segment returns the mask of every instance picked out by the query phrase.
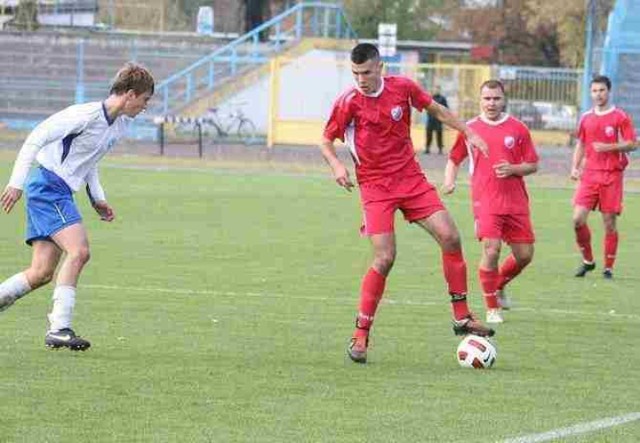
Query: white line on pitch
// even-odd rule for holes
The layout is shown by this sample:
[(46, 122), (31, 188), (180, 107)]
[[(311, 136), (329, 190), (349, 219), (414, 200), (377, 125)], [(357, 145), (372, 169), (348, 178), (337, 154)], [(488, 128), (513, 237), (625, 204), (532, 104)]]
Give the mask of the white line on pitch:
[(583, 423), (538, 434), (533, 434), (504, 440), (503, 443), (533, 443), (544, 442), (577, 435), (589, 433), (621, 425), (627, 423), (640, 420), (640, 413), (629, 413), (629, 414)]
[[(139, 292), (149, 292), (179, 294), (188, 295), (210, 295), (238, 297), (263, 298), (261, 299), (276, 298), (296, 300), (321, 301), (332, 301), (337, 303), (354, 304), (355, 297), (340, 297), (310, 296), (276, 293), (244, 292), (209, 290), (198, 290), (175, 288), (143, 287), (91, 284), (82, 286), (89, 288), (109, 290)], [(552, 314), (553, 315), (567, 315), (597, 318), (602, 317), (633, 320), (640, 320), (640, 315), (628, 314), (621, 314), (613, 312), (594, 312), (554, 309), (554, 308), (539, 309), (524, 307), (518, 307), (518, 311)], [(381, 299), (383, 303), (391, 305), (412, 306), (438, 306), (442, 305), (446, 298), (442, 301), (419, 301), (403, 299), (393, 299), (388, 297)]]

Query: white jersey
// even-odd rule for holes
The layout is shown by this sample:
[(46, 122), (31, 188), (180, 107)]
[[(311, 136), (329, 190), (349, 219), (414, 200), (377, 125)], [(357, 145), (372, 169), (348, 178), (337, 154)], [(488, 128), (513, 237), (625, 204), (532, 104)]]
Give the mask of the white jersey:
[(63, 179), (75, 193), (87, 182), (90, 198), (97, 201), (107, 200), (99, 180), (97, 164), (104, 155), (111, 150), (117, 141), (124, 136), (130, 117), (120, 116), (110, 122), (105, 106), (102, 102), (93, 102), (84, 104), (73, 105), (51, 116), (37, 126), (25, 141), (19, 153), (10, 179), (9, 186), (22, 190), (34, 160)]

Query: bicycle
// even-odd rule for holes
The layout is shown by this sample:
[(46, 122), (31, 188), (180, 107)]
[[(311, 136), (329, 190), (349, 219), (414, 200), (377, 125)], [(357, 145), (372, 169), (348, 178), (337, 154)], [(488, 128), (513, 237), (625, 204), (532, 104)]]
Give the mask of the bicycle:
[(218, 107), (210, 108), (201, 118), (202, 126), (206, 134), (208, 134), (207, 129), (211, 127), (216, 131), (213, 138), (214, 143), (223, 138), (231, 138), (234, 134), (243, 144), (248, 145), (254, 142), (256, 137), (256, 129), (255, 125), (249, 118), (245, 116), (241, 109), (237, 108), (228, 114), (223, 121)]

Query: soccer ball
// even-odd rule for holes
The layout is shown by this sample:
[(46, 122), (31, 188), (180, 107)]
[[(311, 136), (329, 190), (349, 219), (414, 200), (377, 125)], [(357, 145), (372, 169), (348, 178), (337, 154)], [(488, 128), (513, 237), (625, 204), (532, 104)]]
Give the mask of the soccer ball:
[(492, 367), (496, 360), (497, 352), (495, 345), (491, 341), (486, 338), (475, 335), (467, 335), (460, 343), (457, 348), (456, 357), (459, 363), (462, 367), (480, 369), (487, 369)]

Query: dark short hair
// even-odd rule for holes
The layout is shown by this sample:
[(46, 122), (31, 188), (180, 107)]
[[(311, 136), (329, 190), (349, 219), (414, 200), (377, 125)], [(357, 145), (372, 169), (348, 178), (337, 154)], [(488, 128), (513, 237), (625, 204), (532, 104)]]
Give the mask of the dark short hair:
[(351, 61), (356, 64), (360, 64), (364, 63), (369, 60), (375, 60), (380, 58), (379, 52), (376, 46), (372, 44), (368, 43), (360, 43), (353, 48), (351, 52)]
[(482, 83), (481, 87), (480, 85), (480, 90), (481, 90), (486, 87), (486, 88), (493, 89), (499, 89), (504, 93), (505, 93), (505, 89), (503, 83), (499, 80), (495, 79), (491, 79)]
[(591, 79), (591, 84), (597, 83), (606, 85), (607, 89), (607, 90), (611, 90), (611, 81), (607, 76), (603, 75), (596, 75)]
[(155, 82), (151, 73), (144, 66), (129, 62), (124, 65), (117, 73), (113, 80), (111, 85), (110, 94), (121, 95), (130, 90), (134, 91), (137, 96), (147, 92), (154, 93)]

